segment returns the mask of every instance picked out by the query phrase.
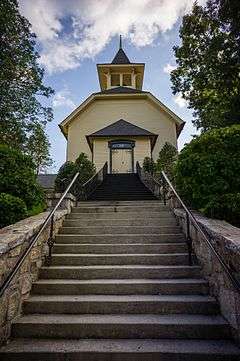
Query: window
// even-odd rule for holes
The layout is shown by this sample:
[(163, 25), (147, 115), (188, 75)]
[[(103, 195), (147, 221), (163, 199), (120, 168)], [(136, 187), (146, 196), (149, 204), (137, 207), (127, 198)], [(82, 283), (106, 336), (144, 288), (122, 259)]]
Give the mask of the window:
[(111, 86), (120, 86), (120, 74), (112, 74), (111, 77)]
[(123, 74), (123, 86), (131, 86), (132, 84), (131, 78), (131, 74)]

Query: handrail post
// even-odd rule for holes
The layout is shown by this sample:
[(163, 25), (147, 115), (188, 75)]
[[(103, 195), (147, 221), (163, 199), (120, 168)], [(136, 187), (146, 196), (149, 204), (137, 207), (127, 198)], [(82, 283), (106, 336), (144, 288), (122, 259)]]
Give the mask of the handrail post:
[(48, 256), (46, 258), (46, 263), (49, 267), (51, 262), (52, 256), (52, 250), (54, 243), (53, 231), (54, 227), (54, 214), (53, 214), (50, 221), (50, 232), (49, 237), (47, 242), (48, 246)]
[(162, 175), (162, 180), (163, 184), (162, 182), (163, 188), (163, 200), (165, 206), (166, 204), (166, 193), (167, 191), (166, 186), (166, 182), (163, 176)]
[(190, 222), (189, 215), (186, 211), (186, 226), (187, 242), (188, 252), (189, 262), (190, 267), (193, 263), (192, 262), (192, 239), (190, 233)]

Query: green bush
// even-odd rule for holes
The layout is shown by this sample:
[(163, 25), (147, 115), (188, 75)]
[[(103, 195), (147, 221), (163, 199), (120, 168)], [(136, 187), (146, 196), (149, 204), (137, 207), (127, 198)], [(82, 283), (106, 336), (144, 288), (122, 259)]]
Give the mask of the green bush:
[(156, 163), (156, 172), (159, 173), (162, 171), (166, 173), (170, 180), (173, 180), (174, 176), (174, 167), (177, 157), (178, 153), (176, 147), (174, 147), (171, 143), (167, 142), (166, 142), (162, 148), (159, 153), (159, 156)]
[(7, 226), (7, 225), (12, 224), (26, 217), (27, 215), (27, 208), (25, 202), (18, 197), (16, 197), (6, 193), (0, 193), (0, 228)]
[(240, 125), (236, 125), (231, 127), (217, 129), (209, 131), (199, 136), (186, 145), (179, 155), (175, 170), (177, 188), (181, 195), (192, 207), (201, 211), (208, 216), (226, 220), (235, 225), (240, 226)]
[(57, 176), (55, 180), (55, 191), (60, 192), (64, 192), (76, 173), (79, 172), (79, 175), (74, 185), (70, 191), (78, 198), (81, 196), (81, 186), (95, 174), (96, 170), (94, 164), (88, 160), (87, 154), (81, 153), (75, 162), (67, 162), (63, 164), (60, 168)]
[(36, 205), (44, 203), (44, 195), (42, 190), (40, 186), (37, 182), (35, 171), (34, 173), (35, 166), (31, 159), (31, 157), (22, 153), (18, 150), (10, 148), (5, 145), (0, 145), (0, 193), (6, 193), (19, 198), (23, 200), (26, 205), (27, 209), (30, 210)]
[(149, 157), (145, 157), (143, 163), (143, 169), (144, 171), (149, 173), (152, 174), (155, 172), (155, 164), (153, 160)]

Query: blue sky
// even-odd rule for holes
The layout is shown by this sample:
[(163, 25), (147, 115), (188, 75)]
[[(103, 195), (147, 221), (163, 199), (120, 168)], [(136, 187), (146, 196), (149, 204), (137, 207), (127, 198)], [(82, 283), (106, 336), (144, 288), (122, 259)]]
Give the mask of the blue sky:
[(143, 89), (151, 92), (187, 123), (179, 139), (179, 150), (183, 147), (185, 143), (190, 141), (192, 135), (197, 133), (191, 122), (192, 113), (179, 95), (173, 97), (169, 72), (175, 64), (172, 47), (179, 43), (178, 33), (182, 15), (191, 8), (193, 0), (127, 0), (101, 0), (67, 0), (20, 0), (20, 9), (33, 25), (33, 29), (38, 37), (38, 46), (41, 57), (40, 61), (46, 70), (45, 83), (53, 87), (56, 94), (49, 100), (54, 112), (54, 120), (47, 125), (47, 132), (51, 145), (51, 155), (54, 161), (54, 166), (47, 171), (56, 172), (65, 160), (66, 154), (66, 141), (59, 128), (58, 124), (77, 106), (93, 92), (99, 91), (99, 86), (96, 68), (96, 64), (110, 62), (118, 49), (119, 41), (119, 33), (123, 34), (123, 47), (131, 62), (145, 62), (145, 73)]

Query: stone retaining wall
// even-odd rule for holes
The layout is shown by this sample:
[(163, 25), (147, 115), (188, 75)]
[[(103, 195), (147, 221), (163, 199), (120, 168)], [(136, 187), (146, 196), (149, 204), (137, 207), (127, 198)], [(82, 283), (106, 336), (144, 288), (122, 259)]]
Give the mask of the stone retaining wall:
[[(37, 242), (29, 254), (15, 277), (0, 299), (0, 344), (3, 344), (10, 336), (11, 323), (21, 312), (22, 303), (29, 296), (32, 284), (38, 277), (38, 272), (44, 261), (48, 250), (47, 241), (49, 237), (50, 227), (50, 222), (42, 233)], [(50, 212), (44, 212), (35, 216), (27, 218), (12, 225), (6, 227), (0, 230), (0, 283), (2, 284), (7, 274), (11, 271), (21, 255), (28, 246), (32, 238), (41, 227), (49, 213)], [(54, 234), (56, 234), (61, 226), (66, 215), (70, 210), (76, 199), (70, 194), (64, 204), (65, 209), (61, 209), (56, 211), (54, 219)], [(51, 206), (57, 201), (62, 194), (55, 194), (52, 201), (50, 195), (48, 201), (48, 205)]]
[[(209, 282), (211, 294), (217, 298), (220, 305), (222, 315), (226, 318), (231, 325), (233, 330), (233, 336), (240, 343), (240, 294), (235, 290), (226, 274), (224, 273), (221, 265), (212, 252), (205, 243), (202, 235), (197, 231), (192, 223), (190, 225), (190, 232), (194, 251), (203, 270), (203, 275)], [(197, 212), (193, 212), (201, 227), (210, 237), (213, 245), (223, 258), (240, 282), (240, 229), (235, 227), (224, 221), (210, 219)], [(171, 194), (170, 206), (176, 217), (180, 226), (186, 235), (186, 213), (180, 206), (175, 197)]]

